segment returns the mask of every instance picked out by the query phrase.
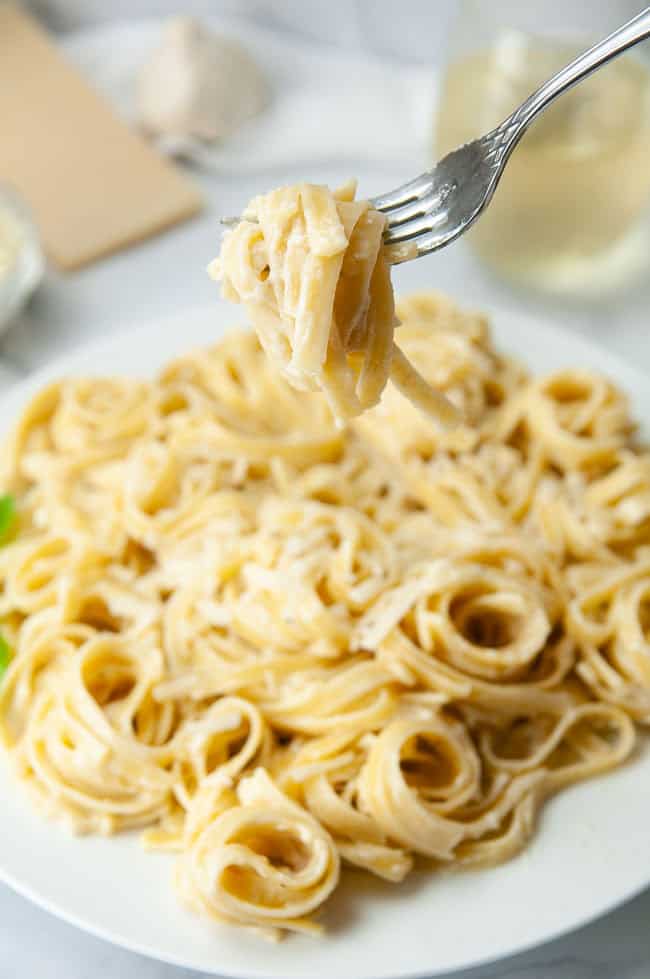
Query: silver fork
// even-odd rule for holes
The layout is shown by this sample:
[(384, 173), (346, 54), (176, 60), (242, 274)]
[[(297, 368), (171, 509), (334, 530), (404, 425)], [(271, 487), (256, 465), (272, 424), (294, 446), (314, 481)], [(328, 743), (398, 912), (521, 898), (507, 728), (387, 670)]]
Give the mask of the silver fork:
[(575, 59), (538, 88), (496, 128), (446, 155), (434, 168), (388, 193), (371, 200), (372, 207), (388, 215), (384, 242), (391, 247), (389, 258), (394, 264), (425, 255), (444, 247), (466, 232), (487, 206), (491, 199), (513, 150), (529, 126), (557, 97), (630, 47), (650, 36), (650, 7), (646, 7), (641, 13)]
[[(434, 168), (393, 190), (370, 201), (372, 207), (388, 215), (384, 241), (389, 247), (387, 255), (393, 265), (431, 253), (447, 245), (465, 233), (489, 204), (513, 150), (535, 118), (560, 95), (630, 47), (650, 36), (650, 7), (646, 7), (641, 13), (575, 59), (538, 88), (495, 129), (447, 154)], [(240, 218), (221, 218), (222, 224), (235, 225)]]

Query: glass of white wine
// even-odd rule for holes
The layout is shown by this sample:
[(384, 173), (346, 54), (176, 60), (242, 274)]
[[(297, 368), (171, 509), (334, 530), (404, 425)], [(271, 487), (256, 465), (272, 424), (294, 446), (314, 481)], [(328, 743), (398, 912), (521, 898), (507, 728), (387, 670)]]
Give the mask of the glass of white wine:
[[(650, 43), (619, 58), (564, 95), (536, 121), (515, 150), (489, 207), (467, 237), (477, 253), (491, 268), (515, 282), (553, 293), (597, 296), (650, 275)], [(545, 4), (505, 0), (463, 0), (450, 48), (450, 59), (443, 79), (434, 140), (436, 157), (490, 130), (524, 100), (530, 92), (592, 42), (603, 37), (641, 9), (641, 3), (546, 0)]]

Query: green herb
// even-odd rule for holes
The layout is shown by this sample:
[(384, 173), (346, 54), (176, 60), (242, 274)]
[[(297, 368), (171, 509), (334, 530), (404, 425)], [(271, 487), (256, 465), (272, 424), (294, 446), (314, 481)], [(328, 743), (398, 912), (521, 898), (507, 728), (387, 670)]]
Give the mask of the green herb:
[(4, 638), (0, 633), (0, 680), (8, 668), (11, 658), (11, 654), (10, 647)]
[(0, 496), (0, 545), (6, 543), (16, 519), (16, 509), (14, 497), (8, 494)]

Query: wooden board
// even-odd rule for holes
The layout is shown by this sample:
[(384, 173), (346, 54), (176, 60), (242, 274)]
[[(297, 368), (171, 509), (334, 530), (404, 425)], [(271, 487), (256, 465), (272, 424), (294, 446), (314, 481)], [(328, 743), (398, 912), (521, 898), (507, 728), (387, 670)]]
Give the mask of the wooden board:
[(73, 270), (111, 252), (130, 245), (198, 212), (203, 203), (194, 185), (172, 165), (158, 156), (137, 133), (116, 117), (111, 108), (64, 59), (38, 23), (15, 4), (0, 1), (0, 179), (11, 184), (26, 198), (34, 213), (48, 257), (63, 270)]

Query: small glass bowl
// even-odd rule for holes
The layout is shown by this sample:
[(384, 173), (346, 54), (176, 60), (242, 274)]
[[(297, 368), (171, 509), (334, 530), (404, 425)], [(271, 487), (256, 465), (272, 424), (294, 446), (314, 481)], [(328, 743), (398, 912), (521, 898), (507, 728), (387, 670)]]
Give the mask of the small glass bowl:
[(29, 208), (13, 188), (5, 184), (0, 184), (0, 333), (4, 332), (12, 318), (16, 316), (41, 282), (45, 268), (45, 261), (37, 229)]

